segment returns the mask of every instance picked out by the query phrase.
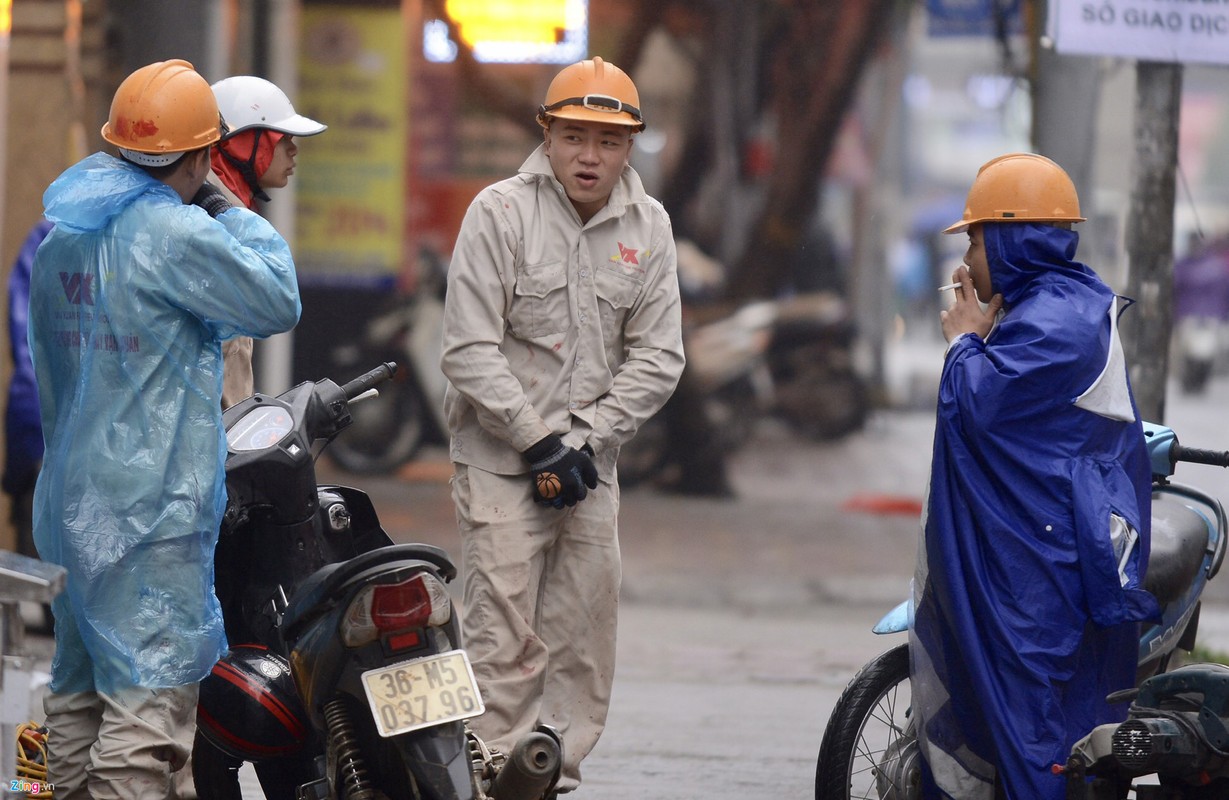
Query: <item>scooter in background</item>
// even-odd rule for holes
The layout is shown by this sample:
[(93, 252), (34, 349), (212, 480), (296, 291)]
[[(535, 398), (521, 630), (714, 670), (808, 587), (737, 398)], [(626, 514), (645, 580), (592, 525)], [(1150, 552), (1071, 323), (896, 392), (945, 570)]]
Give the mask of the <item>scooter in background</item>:
[(866, 382), (856, 368), (853, 354), (857, 331), (848, 304), (839, 296), (829, 291), (797, 295), (776, 302), (777, 311), (767, 358), (772, 379), (774, 411), (796, 430), (817, 441), (835, 440), (863, 427), (870, 410)]
[(448, 382), (439, 367), (441, 351), (446, 267), (434, 254), (423, 253), (418, 290), (409, 297), (396, 296), (391, 304), (365, 322), (358, 340), (338, 343), (328, 352), (331, 374), (353, 374), (376, 360), (401, 364), (391, 382), (382, 386), (378, 396), (359, 404), (352, 411), (353, 423), (345, 436), (330, 445), (329, 455), (342, 469), (355, 474), (383, 474), (394, 471), (414, 458), (423, 445), (447, 443), (447, 428), (442, 407)]
[[(776, 303), (764, 301), (746, 305), (728, 315), (684, 327), (684, 343), (688, 369), (695, 382), (697, 395), (702, 397), (702, 411), (714, 439), (714, 451), (723, 455), (738, 450), (752, 435), (758, 420), (771, 409), (773, 401), (773, 381), (767, 354), (772, 340), (772, 328), (777, 316)], [(629, 487), (654, 478), (667, 466), (671, 443), (666, 414), (660, 412), (644, 423), (633, 438), (621, 447), (618, 462), (619, 483)]]
[(1174, 330), (1177, 372), (1182, 390), (1188, 394), (1200, 394), (1204, 392), (1215, 370), (1221, 346), (1222, 331), (1226, 325), (1220, 320), (1202, 316), (1187, 316), (1178, 320)]
[[(835, 440), (862, 427), (870, 411), (866, 383), (856, 369), (852, 353), (856, 331), (846, 303), (834, 293), (820, 292), (775, 300), (749, 302), (724, 315), (710, 316), (706, 308), (691, 312), (698, 320), (684, 328), (684, 344), (688, 366), (703, 398), (703, 410), (720, 454), (734, 452), (749, 440), (761, 418), (776, 417), (803, 435), (819, 441)], [(666, 467), (670, 445), (665, 414), (652, 417), (621, 450), (618, 467), (621, 483), (630, 486), (654, 477)]]
[(1173, 352), (1182, 391), (1191, 394), (1198, 394), (1204, 391), (1209, 380), (1223, 364), (1229, 316), (1229, 239), (1221, 238), (1198, 244), (1184, 257), (1175, 262), (1173, 268), (1173, 311), (1174, 315)]

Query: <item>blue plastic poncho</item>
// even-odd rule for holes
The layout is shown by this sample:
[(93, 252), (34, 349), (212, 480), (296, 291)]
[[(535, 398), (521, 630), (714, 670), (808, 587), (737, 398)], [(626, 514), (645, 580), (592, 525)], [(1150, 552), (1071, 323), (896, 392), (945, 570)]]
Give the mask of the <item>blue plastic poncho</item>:
[(1065, 797), (1064, 779), (1051, 773), (1051, 765), (1065, 763), (1072, 744), (1096, 725), (1123, 718), (1126, 709), (1105, 703), (1107, 693), (1133, 685), (1138, 642), (1136, 621), (1156, 616), (1157, 602), (1141, 588), (1150, 534), (1150, 469), (1117, 335), (1115, 295), (1089, 268), (1073, 260), (1079, 235), (1047, 224), (996, 223), (982, 225), (992, 284), (1003, 295), (1005, 312), (985, 342), (973, 335), (956, 338), (946, 357), (940, 386), (930, 488), (915, 586), (915, 619), (911, 634), (912, 687), (929, 797), (993, 798), (996, 769), (1010, 799), (1035, 800)]
[(56, 645), (51, 687), (57, 694), (91, 690), (110, 694), (124, 686), (164, 687), (191, 684), (204, 676), (226, 649), (220, 609), (212, 588), (214, 548), (225, 503), (221, 341), (236, 335), (263, 337), (294, 327), (301, 307), (293, 262), (286, 242), (264, 219), (244, 209), (228, 210), (215, 220), (137, 167), (99, 152), (68, 169), (44, 193), (45, 216), (57, 225), (37, 253), (31, 284), (30, 341), (38, 382), (47, 453), (35, 493), (34, 535), (41, 557), (68, 568), (67, 590), (54, 602)]

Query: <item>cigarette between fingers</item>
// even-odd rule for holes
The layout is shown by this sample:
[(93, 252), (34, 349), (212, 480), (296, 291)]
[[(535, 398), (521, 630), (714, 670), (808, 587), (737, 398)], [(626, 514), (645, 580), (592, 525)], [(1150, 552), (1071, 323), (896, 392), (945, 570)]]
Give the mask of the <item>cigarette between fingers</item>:
[(960, 288), (962, 283), (958, 282), (954, 282), (938, 287), (937, 291), (941, 292), (943, 291)]

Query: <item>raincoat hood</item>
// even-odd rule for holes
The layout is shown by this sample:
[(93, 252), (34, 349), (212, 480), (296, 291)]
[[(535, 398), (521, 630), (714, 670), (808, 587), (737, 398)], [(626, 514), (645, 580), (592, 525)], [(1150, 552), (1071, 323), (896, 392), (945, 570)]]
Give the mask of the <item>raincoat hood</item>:
[(1045, 223), (996, 223), (983, 223), (982, 228), (993, 292), (1002, 294), (1006, 307), (1014, 306), (1041, 287), (1064, 281), (1076, 281), (1108, 299), (1113, 294), (1090, 268), (1074, 259), (1079, 239), (1078, 233)]
[(50, 185), (43, 195), (45, 217), (53, 223), (77, 232), (97, 231), (106, 227), (112, 219), (145, 194), (161, 193), (182, 203), (176, 192), (168, 186), (152, 177), (143, 169), (106, 153), (99, 152), (88, 157), (69, 168)]

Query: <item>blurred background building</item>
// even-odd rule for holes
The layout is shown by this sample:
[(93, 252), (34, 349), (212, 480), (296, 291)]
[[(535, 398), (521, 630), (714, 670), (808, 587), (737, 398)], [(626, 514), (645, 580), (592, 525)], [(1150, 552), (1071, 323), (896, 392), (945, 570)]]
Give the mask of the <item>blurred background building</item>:
[[(1002, 151), (1031, 150), (1055, 157), (1075, 177), (1085, 208), (1081, 255), (1121, 291), (1126, 281), (1125, 229), (1130, 199), (1135, 73), (1132, 59), (1057, 55), (1045, 37), (1046, 0), (876, 0), (860, 3), (795, 0), (0, 0), (0, 100), (6, 113), (0, 138), (0, 262), (7, 271), (26, 232), (40, 216), (42, 190), (67, 166), (98, 148), (112, 90), (131, 70), (155, 60), (186, 57), (212, 82), (232, 74), (260, 74), (285, 88), (300, 112), (329, 124), (327, 134), (302, 142), (296, 177), (263, 211), (293, 244), (304, 293), (304, 318), (296, 331), (257, 349), (258, 388), (267, 392), (328, 372), (330, 347), (360, 339), (372, 315), (439, 286), (464, 209), (480, 187), (511, 174), (541, 138), (533, 115), (549, 81), (562, 65), (596, 54), (627, 68), (638, 84), (649, 130), (638, 138), (632, 160), (707, 274), (686, 287), (695, 306), (827, 291), (847, 306), (858, 331), (851, 355), (870, 389), (861, 401), (885, 405), (928, 401), (909, 369), (937, 338), (937, 292), (959, 261), (965, 240), (936, 233), (958, 217), (976, 167)], [(1222, 65), (1186, 64), (1183, 71), (1174, 257), (1229, 230), (1229, 71)], [(1229, 43), (1229, 21), (1208, 29)]]

